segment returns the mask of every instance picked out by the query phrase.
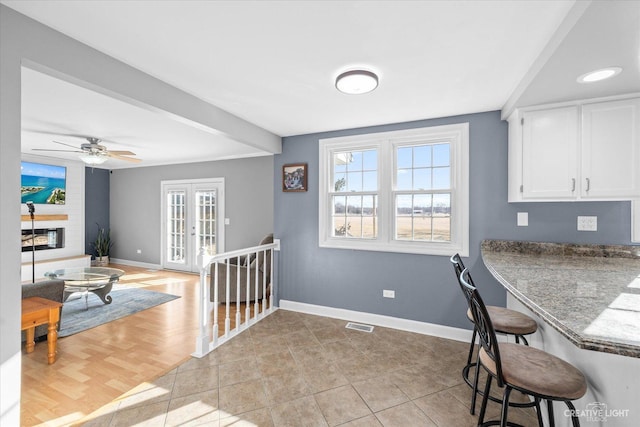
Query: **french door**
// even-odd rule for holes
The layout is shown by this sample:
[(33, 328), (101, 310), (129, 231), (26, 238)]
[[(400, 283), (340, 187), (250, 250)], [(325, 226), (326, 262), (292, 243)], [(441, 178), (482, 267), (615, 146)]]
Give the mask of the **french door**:
[(224, 177), (215, 179), (167, 181), (161, 181), (163, 198), (162, 217), (162, 262), (163, 268), (192, 272), (198, 272), (197, 257), (202, 247), (211, 255), (224, 252)]

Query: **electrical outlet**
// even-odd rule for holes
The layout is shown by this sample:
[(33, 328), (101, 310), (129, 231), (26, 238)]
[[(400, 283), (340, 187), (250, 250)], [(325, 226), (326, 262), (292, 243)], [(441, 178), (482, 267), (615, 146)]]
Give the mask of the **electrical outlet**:
[(137, 249), (136, 253), (137, 251), (137, 254), (141, 254), (142, 252), (142, 250), (141, 249)]
[(597, 231), (597, 216), (577, 216), (577, 231)]
[(383, 290), (383, 297), (388, 298), (395, 298), (395, 291), (393, 290)]

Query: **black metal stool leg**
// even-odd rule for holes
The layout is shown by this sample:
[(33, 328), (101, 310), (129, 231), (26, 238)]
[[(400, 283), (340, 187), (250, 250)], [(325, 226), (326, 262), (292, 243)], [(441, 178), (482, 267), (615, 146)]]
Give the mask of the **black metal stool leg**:
[(476, 401), (478, 386), (480, 370), (480, 363), (476, 362), (476, 365), (474, 383), (472, 389), (472, 396), (470, 412), (473, 416), (475, 412)]
[(491, 375), (487, 375), (487, 381), (485, 385), (481, 409), (478, 420), (478, 426), (482, 425), (484, 422), (484, 416), (485, 416), (488, 397), (490, 392), (492, 377)]
[(553, 403), (551, 400), (547, 400), (547, 408), (548, 412), (549, 422), (550, 427), (555, 427), (555, 423), (553, 409)]
[(541, 411), (540, 403), (540, 399), (539, 397), (535, 397), (534, 399), (535, 401), (536, 413), (538, 421), (539, 427), (544, 427)]
[(572, 423), (573, 427), (580, 427), (580, 425), (578, 417), (577, 418), (576, 413), (575, 406), (569, 401), (565, 401), (565, 403), (570, 410), (571, 414)]
[(508, 386), (505, 386), (505, 390), (504, 392), (502, 404), (501, 419), (500, 426), (503, 427), (507, 427), (508, 412), (509, 404), (509, 399), (512, 388)]
[(475, 343), (477, 334), (477, 330), (475, 326), (474, 327), (472, 337), (470, 344), (469, 352), (468, 354), (467, 365), (469, 365), (472, 363), (473, 351), (475, 347)]

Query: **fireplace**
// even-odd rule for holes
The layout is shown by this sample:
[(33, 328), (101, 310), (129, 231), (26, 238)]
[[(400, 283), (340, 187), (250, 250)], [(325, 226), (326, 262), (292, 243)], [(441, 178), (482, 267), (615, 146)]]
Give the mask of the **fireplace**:
[(60, 248), (64, 248), (64, 228), (39, 228), (32, 231), (36, 234), (33, 235), (31, 229), (22, 229), (22, 252), (29, 252), (35, 247), (35, 251)]

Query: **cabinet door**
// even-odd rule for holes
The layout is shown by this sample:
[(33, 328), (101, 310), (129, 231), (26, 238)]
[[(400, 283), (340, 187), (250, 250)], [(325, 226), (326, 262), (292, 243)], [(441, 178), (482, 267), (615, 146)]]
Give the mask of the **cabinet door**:
[(523, 199), (572, 199), (576, 197), (577, 176), (578, 120), (578, 109), (574, 106), (561, 108), (527, 112), (523, 113), (523, 164), (523, 182), (522, 195)]
[(629, 99), (627, 100), (587, 104), (582, 107), (582, 197), (597, 198), (630, 198), (640, 196), (640, 136), (638, 127), (640, 126), (640, 99)]

